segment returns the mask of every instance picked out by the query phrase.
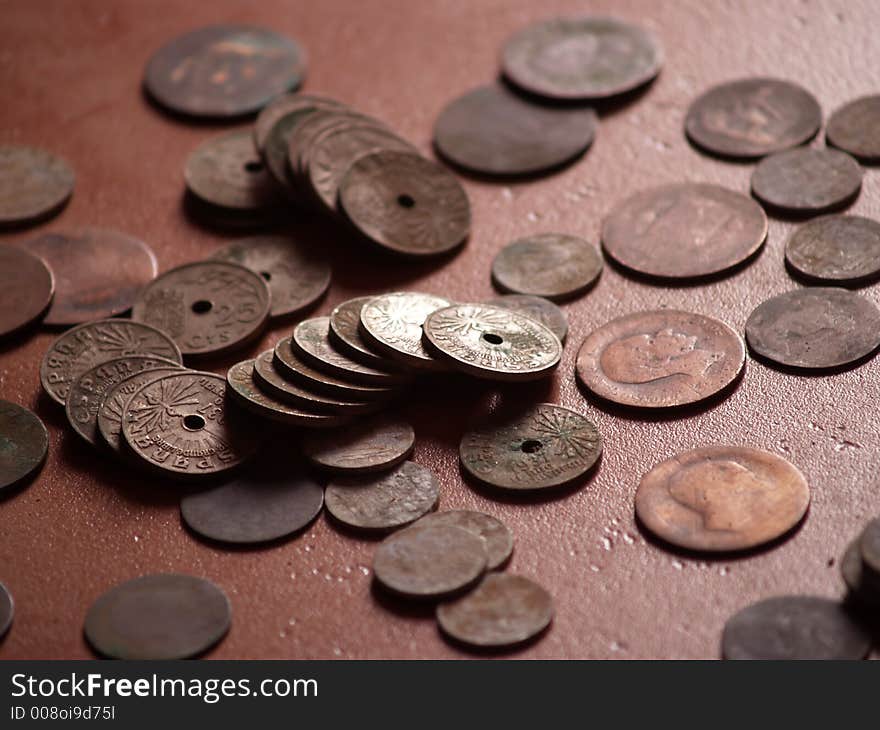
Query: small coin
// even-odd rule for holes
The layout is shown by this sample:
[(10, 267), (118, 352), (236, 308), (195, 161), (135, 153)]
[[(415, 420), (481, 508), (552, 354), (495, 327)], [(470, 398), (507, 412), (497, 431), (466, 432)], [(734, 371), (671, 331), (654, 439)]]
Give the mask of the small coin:
[(875, 163), (880, 160), (880, 141), (878, 141), (876, 130), (880, 124), (880, 94), (858, 98), (848, 103), (834, 112), (829, 119), (826, 126), (826, 139), (827, 143), (850, 154), (861, 162), (868, 163)]
[(389, 470), (406, 459), (414, 449), (415, 435), (412, 425), (399, 418), (388, 416), (379, 416), (365, 421), (360, 421), (326, 433), (305, 435), (301, 443), (301, 449), (306, 458), (314, 465), (330, 471), (352, 474)]
[(787, 241), (785, 252), (786, 261), (792, 269), (807, 280), (835, 284), (848, 284), (865, 283), (880, 277), (880, 223), (870, 219), (858, 216), (829, 215), (812, 220), (798, 228)]
[(490, 299), (487, 303), (492, 306), (513, 310), (542, 324), (552, 331), (563, 344), (566, 340), (568, 329), (567, 317), (562, 309), (549, 300), (542, 297), (529, 295), (509, 294)]
[(459, 449), (461, 464), (466, 472), (480, 481), (496, 488), (514, 490), (536, 490), (552, 488), (571, 483), (587, 474), (602, 454), (602, 439), (595, 425), (579, 413), (556, 405), (543, 403), (510, 413), (496, 414), (470, 428), (462, 438)]
[(438, 118), (434, 128), (434, 143), (441, 155), (454, 164), (474, 172), (492, 175), (530, 175), (556, 168), (581, 156), (592, 144), (598, 125), (598, 117), (591, 108), (542, 106), (519, 96), (503, 84), (496, 83), (471, 90), (447, 105)]
[(805, 515), (810, 499), (810, 491), (804, 476), (789, 462), (769, 452), (746, 447), (726, 446), (710, 446), (685, 452), (655, 466), (642, 479), (635, 498), (636, 514), (643, 525), (656, 535), (671, 544), (688, 549), (704, 551), (732, 551), (750, 549), (780, 537), (797, 525)]
[(795, 368), (818, 369), (840, 367), (857, 361), (875, 351), (880, 345), (880, 310), (870, 301), (845, 289), (826, 287), (810, 287), (790, 291), (767, 300), (754, 309), (746, 322), (745, 331), (749, 346), (755, 353), (776, 363)]
[(299, 93), (289, 93), (277, 97), (261, 110), (255, 121), (253, 130), (255, 146), (262, 153), (272, 130), (281, 119), (291, 113), (307, 110), (314, 110), (326, 108), (345, 108), (342, 103), (329, 98)]
[(764, 600), (747, 607), (736, 614), (726, 623), (722, 637), (722, 654), (725, 659), (734, 660), (858, 660), (866, 657), (871, 645), (871, 636), (849, 613), (844, 605), (837, 601), (812, 596), (784, 596)]
[(815, 97), (797, 84), (772, 78), (752, 78), (723, 83), (708, 90), (693, 102), (686, 117), (685, 130), (688, 137), (694, 144), (708, 152), (727, 157), (752, 159), (800, 145), (812, 138), (818, 131), (822, 122), (822, 111)]
[(868, 572), (868, 574), (880, 580), (880, 519), (873, 519), (866, 527), (858, 540), (859, 552), (864, 567)]
[(55, 292), (55, 282), (52, 272), (40, 258), (16, 246), (0, 246), (0, 289), (3, 293), (3, 297), (0, 301), (0, 338), (18, 332), (39, 320), (48, 310)]
[(880, 577), (865, 569), (860, 550), (860, 540), (856, 539), (848, 546), (840, 563), (840, 568), (842, 576), (851, 596), (861, 603), (875, 607), (880, 605)]
[(231, 609), (227, 596), (218, 586), (205, 579), (179, 574), (154, 574), (139, 577), (119, 584), (100, 596), (91, 606), (85, 620), (85, 636), (97, 653), (108, 657), (129, 660), (166, 660), (190, 658), (204, 652), (222, 639), (230, 627)]
[(360, 157), (348, 170), (339, 188), (340, 203), (350, 222), (368, 239), (388, 250), (409, 256), (429, 256), (449, 252), (462, 244), (469, 234), (471, 222), (470, 204), (466, 193), (456, 178), (442, 166), (412, 153), (392, 151), (381, 151)]
[(697, 403), (716, 395), (735, 382), (745, 364), (745, 347), (741, 337), (723, 322), (697, 314), (673, 310), (657, 310), (626, 315), (601, 326), (585, 338), (578, 354), (576, 372), (581, 382), (598, 397), (623, 405), (642, 408), (668, 408)]
[(362, 307), (374, 297), (368, 296), (348, 300), (336, 306), (330, 314), (330, 322), (329, 337), (334, 347), (355, 359), (369, 365), (386, 368), (390, 365), (389, 360), (373, 351), (362, 336), (360, 326)]
[(19, 484), (39, 469), (44, 462), (48, 451), (49, 439), (48, 432), (40, 419), (30, 410), (11, 402), (0, 400), (0, 495), (9, 488)]
[(163, 329), (176, 341), (184, 355), (216, 355), (247, 345), (261, 334), (270, 312), (271, 295), (265, 280), (258, 274), (240, 265), (224, 261), (204, 261), (182, 265), (165, 272), (142, 290), (132, 309), (132, 319)]
[(14, 601), (12, 596), (4, 584), (0, 583), (0, 639), (6, 634), (11, 626), (14, 615)]
[(495, 570), (501, 567), (511, 556), (514, 544), (513, 535), (504, 523), (494, 517), (484, 513), (466, 510), (447, 510), (426, 515), (413, 524), (414, 528), (432, 525), (452, 525), (462, 528), (479, 536), (485, 540), (488, 558), (487, 570)]
[(60, 211), (73, 193), (75, 174), (66, 161), (42, 149), (23, 146), (0, 146), (0, 226), (19, 225), (38, 221)]

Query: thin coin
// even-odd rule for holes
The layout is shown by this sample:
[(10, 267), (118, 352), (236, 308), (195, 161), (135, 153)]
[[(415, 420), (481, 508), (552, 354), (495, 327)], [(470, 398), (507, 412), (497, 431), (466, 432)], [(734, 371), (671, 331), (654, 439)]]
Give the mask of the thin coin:
[(91, 606), (85, 620), (85, 636), (97, 653), (107, 657), (129, 660), (166, 660), (190, 658), (204, 652), (222, 639), (229, 629), (231, 621), (231, 607), (226, 594), (215, 584), (205, 579), (180, 574), (155, 574), (143, 576), (121, 583), (100, 596)]
[(562, 344), (566, 341), (568, 330), (568, 322), (564, 311), (558, 306), (549, 300), (542, 297), (528, 295), (511, 294), (493, 298), (486, 303), (496, 307), (513, 310), (543, 324), (555, 334)]
[(512, 554), (514, 543), (513, 535), (505, 524), (496, 518), (484, 513), (466, 510), (448, 510), (435, 512), (427, 515), (418, 520), (412, 527), (416, 528), (432, 525), (453, 525), (469, 531), (484, 539), (488, 557), (487, 570), (496, 570), (506, 563)]
[(602, 229), (602, 244), (606, 253), (625, 268), (650, 276), (677, 279), (709, 276), (730, 270), (753, 256), (765, 241), (768, 228), (767, 218), (760, 205), (746, 196), (712, 184), (681, 183), (654, 188), (634, 194), (616, 207), (604, 221)]
[(767, 300), (754, 309), (746, 322), (745, 333), (749, 346), (756, 354), (781, 365), (798, 368), (821, 369), (838, 367), (853, 363), (871, 354), (880, 346), (880, 310), (869, 300), (845, 289), (825, 287), (810, 287), (790, 291)]
[(723, 322), (703, 315), (673, 310), (657, 310), (626, 315), (601, 326), (586, 337), (579, 351), (576, 363), (576, 372), (581, 382), (597, 396), (622, 405), (643, 408), (668, 408), (697, 403), (716, 395), (732, 384), (743, 370), (745, 363), (745, 347), (741, 337)]
[(14, 615), (14, 601), (12, 596), (6, 587), (0, 582), (0, 638), (2, 638), (8, 631), (12, 623)]
[(362, 308), (374, 297), (366, 296), (348, 300), (338, 305), (331, 311), (329, 337), (334, 347), (355, 359), (369, 365), (387, 369), (391, 364), (388, 359), (372, 350), (363, 337), (360, 325)]
[(688, 549), (711, 552), (745, 550), (764, 544), (785, 534), (802, 520), (809, 504), (810, 492), (806, 480), (798, 469), (777, 455), (757, 449), (732, 446), (710, 446), (685, 452), (658, 464), (642, 478), (635, 498), (635, 511), (641, 523), (654, 534), (671, 544)]
[(284, 117), (291, 113), (306, 110), (315, 110), (321, 108), (345, 108), (345, 105), (338, 101), (325, 97), (299, 93), (289, 93), (277, 97), (261, 110), (255, 121), (253, 129), (255, 146), (262, 153), (267, 143), (267, 139), (274, 126)]
[(601, 436), (595, 425), (579, 413), (553, 404), (543, 403), (510, 413), (496, 414), (472, 427), (463, 435), (459, 449), (461, 464), (466, 472), (481, 482), (500, 489), (517, 490), (536, 490), (552, 488), (571, 483), (585, 476), (597, 462), (602, 452), (603, 445)]
[(389, 470), (406, 459), (412, 452), (415, 442), (415, 435), (412, 425), (399, 418), (383, 415), (364, 421), (360, 421), (329, 432), (305, 435), (301, 443), (302, 454), (314, 465), (326, 470), (343, 473), (355, 474)]
[(807, 280), (837, 284), (848, 284), (863, 283), (880, 277), (880, 223), (860, 216), (831, 215), (811, 220), (796, 230), (788, 240), (785, 251), (786, 261), (792, 269)]
[(73, 192), (75, 176), (73, 171), (66, 161), (42, 149), (24, 146), (0, 146), (0, 226), (19, 225), (38, 221), (59, 211), (66, 203)]
[(864, 567), (872, 577), (876, 577), (880, 580), (880, 519), (873, 519), (865, 528), (858, 541), (859, 553)]
[(880, 577), (865, 569), (860, 550), (859, 539), (856, 539), (848, 546), (840, 563), (840, 568), (842, 576), (851, 596), (861, 603), (875, 607), (880, 605)]
[(880, 160), (880, 141), (878, 141), (876, 130), (880, 124), (880, 96), (874, 95), (859, 98), (848, 103), (834, 112), (829, 119), (826, 128), (826, 140), (829, 144), (850, 154), (860, 161), (866, 163), (875, 163)]
[(30, 410), (11, 402), (0, 400), (0, 493), (11, 487), (19, 484), (38, 470), (44, 462), (48, 451), (49, 439), (48, 432), (40, 419)]
[(39, 320), (47, 312), (54, 296), (55, 284), (52, 272), (40, 258), (16, 246), (0, 246), (0, 291), (4, 292), (0, 305), (0, 338), (18, 332)]

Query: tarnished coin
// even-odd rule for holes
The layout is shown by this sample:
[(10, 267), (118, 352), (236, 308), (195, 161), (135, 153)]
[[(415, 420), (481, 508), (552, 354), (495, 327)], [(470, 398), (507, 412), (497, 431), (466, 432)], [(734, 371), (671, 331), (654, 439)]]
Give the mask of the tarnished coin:
[(11, 402), (0, 400), (0, 495), (6, 489), (19, 484), (39, 469), (44, 462), (48, 451), (49, 439), (48, 432), (40, 419), (30, 410)]
[(864, 566), (871, 575), (877, 577), (880, 581), (880, 519), (874, 519), (866, 526), (859, 539), (858, 543), (860, 556)]
[(71, 384), (83, 373), (96, 365), (117, 358), (135, 355), (156, 356), (178, 363), (182, 362), (180, 350), (168, 334), (150, 325), (124, 319), (108, 319), (83, 324), (67, 331), (57, 338), (45, 354), (40, 369), (40, 376), (43, 389), (57, 403), (64, 405)]
[(685, 121), (685, 131), (691, 142), (708, 152), (721, 156), (752, 159), (800, 145), (812, 138), (818, 131), (822, 122), (821, 108), (814, 96), (798, 85), (791, 82), (769, 78), (750, 78), (723, 83), (710, 89), (695, 100), (691, 105)]
[(462, 244), (469, 234), (471, 222), (470, 204), (466, 193), (456, 178), (442, 166), (412, 153), (382, 151), (363, 156), (351, 166), (342, 181), (339, 192), (341, 206), (351, 223), (368, 239), (388, 250), (409, 256), (429, 256), (449, 252)]
[(73, 192), (75, 176), (73, 171), (66, 161), (42, 149), (24, 146), (0, 146), (0, 226), (19, 225), (37, 221), (58, 212), (66, 203)]
[(390, 472), (372, 477), (348, 478), (338, 478), (328, 484), (325, 493), (325, 506), (330, 515), (346, 526), (360, 530), (393, 530), (414, 522), (436, 507), (439, 497), (439, 482), (433, 472), (413, 462), (407, 461)]
[(566, 340), (568, 329), (567, 317), (562, 309), (549, 300), (542, 297), (528, 295), (510, 294), (494, 298), (488, 301), (487, 304), (515, 311), (541, 323), (553, 332), (562, 344)]
[(852, 284), (863, 283), (880, 277), (880, 223), (860, 216), (830, 215), (811, 220), (796, 230), (788, 240), (785, 251), (786, 261), (793, 270), (807, 280), (837, 284)]
[(782, 596), (764, 600), (747, 607), (736, 614), (726, 623), (722, 637), (722, 654), (725, 659), (734, 660), (860, 660), (866, 656), (872, 644), (870, 632), (862, 627), (841, 602), (810, 596)]
[(492, 280), (500, 290), (520, 294), (529, 294), (555, 300), (570, 298), (583, 292), (593, 285), (601, 272), (603, 264), (601, 256), (596, 248), (583, 239), (565, 234), (547, 233), (534, 235), (517, 240), (505, 246), (495, 257), (492, 264)]
[(157, 51), (151, 58), (146, 68), (144, 82), (147, 91), (158, 103), (174, 112), (197, 117), (234, 117), (255, 113), (276, 96), (300, 85), (306, 71), (306, 53), (296, 42), (265, 29), (242, 25), (212, 25), (192, 31), (176, 38)]
[(529, 175), (556, 168), (581, 156), (592, 144), (598, 125), (598, 117), (592, 109), (584, 107), (541, 106), (518, 95), (503, 84), (497, 83), (471, 90), (447, 105), (438, 118), (434, 128), (434, 144), (443, 157), (458, 166), (479, 173), (494, 175)]
[(741, 337), (723, 322), (698, 314), (673, 310), (657, 310), (626, 315), (601, 326), (586, 337), (580, 349), (576, 363), (576, 372), (581, 382), (597, 396), (622, 405), (643, 408), (669, 408), (700, 402), (717, 394), (732, 384), (740, 374), (745, 364), (745, 347)]
[(880, 310), (869, 300), (845, 289), (825, 287), (809, 287), (790, 291), (767, 300), (754, 309), (746, 323), (745, 332), (749, 347), (757, 354), (781, 365), (798, 368), (817, 369), (840, 367), (857, 361), (875, 351), (880, 345)]
[(511, 310), (480, 304), (458, 304), (435, 311), (425, 321), (424, 336), (429, 343), (456, 368), (474, 376), (494, 380), (531, 380), (550, 376), (558, 364), (562, 353), (562, 345), (553, 332), (538, 322)]
[(635, 499), (636, 514), (643, 525), (666, 542), (688, 549), (703, 551), (732, 551), (750, 549), (782, 536), (799, 523), (805, 514), (810, 500), (810, 492), (805, 478), (797, 468), (777, 455), (753, 448), (732, 446), (709, 446), (682, 453), (655, 466), (641, 480)]
[(14, 615), (14, 601), (12, 596), (6, 587), (0, 582), (0, 639), (6, 634), (11, 626)]
[(853, 201), (860, 192), (862, 180), (862, 169), (854, 159), (845, 153), (832, 149), (799, 148), (776, 153), (763, 159), (755, 168), (751, 177), (751, 192), (763, 203), (775, 209), (798, 214), (816, 214), (841, 207)]
[(435, 512), (427, 515), (414, 523), (413, 528), (434, 525), (452, 525), (462, 528), (479, 536), (484, 539), (488, 557), (487, 570), (495, 570), (501, 567), (511, 556), (514, 544), (513, 535), (504, 523), (494, 517), (484, 513), (466, 510), (449, 510)]
[(875, 607), (880, 605), (880, 577), (871, 571), (866, 569), (862, 559), (860, 547), (860, 539), (855, 539), (847, 548), (843, 557), (840, 562), (840, 568), (842, 576), (851, 596), (861, 603)]
[(41, 257), (55, 274), (56, 291), (52, 304), (44, 320), (45, 324), (66, 326), (114, 316), (128, 311), (142, 288), (156, 277), (157, 263), (153, 252), (143, 241), (118, 231), (99, 229), (86, 229), (74, 235), (46, 233), (21, 245), (29, 251)]
[(339, 429), (324, 433), (305, 435), (301, 442), (302, 453), (314, 465), (330, 471), (353, 474), (388, 470), (405, 460), (413, 450), (415, 439), (413, 427), (402, 419), (390, 416), (379, 416), (365, 421), (359, 421)]
[(830, 117), (826, 126), (826, 139), (827, 143), (850, 154), (861, 162), (874, 163), (880, 161), (880, 139), (878, 139), (877, 130), (880, 125), (880, 95), (874, 95), (859, 98), (848, 103), (834, 112)]
[(271, 131), (281, 119), (291, 113), (303, 111), (311, 111), (327, 108), (345, 109), (345, 105), (338, 101), (330, 98), (300, 93), (289, 93), (277, 97), (261, 110), (255, 121), (253, 129), (255, 146), (262, 154)]
[(204, 652), (222, 639), (230, 627), (231, 609), (227, 596), (219, 587), (206, 579), (177, 574), (155, 574), (143, 576), (121, 583), (100, 596), (91, 606), (86, 617), (84, 631), (87, 639), (96, 652), (107, 657), (129, 660), (166, 660), (190, 658)]
[(663, 186), (636, 193), (615, 208), (602, 223), (602, 244), (606, 253), (625, 268), (650, 276), (665, 278), (695, 278), (721, 273), (737, 266), (754, 255), (765, 241), (768, 227), (767, 217), (759, 205), (746, 196), (712, 184), (681, 183)]
[(370, 123), (380, 126), (378, 122), (349, 108), (318, 108), (297, 122), (286, 135), (287, 143), (287, 165), (294, 184), (306, 192), (305, 187), (309, 152), (320, 137), (336, 129), (342, 128), (353, 122)]
[(333, 346), (353, 358), (367, 364), (381, 367), (389, 367), (389, 360), (371, 349), (361, 333), (360, 324), (362, 307), (374, 297), (368, 296), (348, 300), (336, 306), (330, 313), (329, 337)]
[(601, 435), (595, 425), (579, 413), (556, 405), (544, 403), (510, 413), (497, 414), (475, 425), (463, 435), (459, 449), (461, 464), (465, 471), (478, 480), (497, 488), (515, 490), (537, 490), (551, 488), (571, 483), (587, 474), (599, 459), (603, 447)]
[(132, 319), (163, 329), (176, 341), (184, 355), (216, 355), (247, 345), (259, 336), (267, 321), (270, 312), (271, 298), (266, 281), (258, 274), (240, 265), (223, 261), (204, 261), (182, 265), (165, 272), (142, 290), (132, 309)]
[(31, 254), (18, 246), (0, 246), (0, 291), (4, 292), (0, 304), (0, 338), (17, 332), (36, 322), (47, 312), (54, 296), (55, 284), (53, 274), (41, 258)]

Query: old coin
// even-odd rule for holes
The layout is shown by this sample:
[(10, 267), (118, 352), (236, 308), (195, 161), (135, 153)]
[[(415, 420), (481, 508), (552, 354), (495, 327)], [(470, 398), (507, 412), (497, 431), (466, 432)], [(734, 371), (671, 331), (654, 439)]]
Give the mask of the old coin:
[(133, 307), (131, 318), (163, 329), (176, 341), (184, 355), (216, 355), (247, 345), (259, 336), (269, 317), (271, 298), (266, 281), (258, 274), (240, 265), (224, 261), (204, 261), (182, 265), (165, 272), (142, 290)]
[(840, 563), (840, 568), (842, 576), (851, 596), (859, 602), (867, 605), (876, 606), (880, 605), (880, 577), (867, 570), (862, 559), (860, 547), (860, 540), (856, 539), (848, 546)]
[(810, 499), (809, 487), (802, 473), (786, 460), (774, 454), (754, 448), (731, 446), (709, 446), (682, 453), (655, 466), (641, 480), (635, 499), (635, 511), (641, 523), (654, 534), (671, 544), (692, 550), (709, 551), (733, 551), (753, 548), (780, 537), (800, 522), (806, 512)]
[(864, 566), (872, 577), (876, 577), (880, 580), (880, 519), (874, 519), (866, 526), (861, 535), (858, 542), (860, 556)]
[(286, 162), (293, 185), (303, 194), (308, 193), (306, 175), (308, 167), (308, 156), (313, 146), (320, 137), (334, 130), (345, 127), (352, 122), (368, 123), (380, 126), (378, 122), (349, 108), (332, 108), (320, 107), (297, 122), (285, 138), (287, 141)]
[(463, 469), (474, 478), (496, 488), (514, 490), (537, 490), (551, 488), (571, 483), (587, 474), (599, 459), (603, 447), (601, 435), (595, 425), (579, 413), (553, 404), (543, 403), (515, 411), (496, 414), (471, 427), (463, 436), (459, 448), (459, 455)]
[(0, 226), (11, 226), (35, 222), (59, 211), (69, 199), (73, 191), (75, 174), (66, 161), (42, 149), (24, 146), (0, 146)]
[(785, 251), (786, 262), (797, 273), (808, 280), (836, 284), (850, 284), (863, 283), (880, 277), (880, 223), (870, 219), (858, 216), (829, 215), (812, 220), (797, 229), (788, 240)]
[(116, 358), (137, 355), (161, 357), (177, 363), (182, 363), (181, 353), (174, 341), (165, 332), (146, 324), (124, 319), (108, 319), (83, 324), (67, 331), (57, 338), (45, 354), (40, 369), (40, 376), (43, 389), (57, 403), (64, 405), (71, 384), (83, 373), (96, 365)]
[(494, 298), (488, 301), (487, 304), (497, 307), (514, 310), (537, 321), (550, 329), (563, 344), (566, 340), (568, 329), (567, 317), (561, 308), (549, 300), (542, 297), (528, 295), (510, 294)]
[(272, 130), (281, 119), (289, 114), (302, 111), (310, 112), (318, 109), (345, 108), (345, 104), (333, 99), (309, 94), (297, 93), (289, 93), (277, 97), (261, 110), (254, 123), (253, 131), (255, 146), (262, 153), (267, 144), (267, 140)]
[(427, 515), (414, 523), (413, 528), (432, 525), (453, 525), (469, 531), (483, 538), (485, 542), (488, 556), (487, 570), (495, 570), (501, 567), (511, 556), (514, 544), (513, 535), (505, 524), (496, 518), (484, 513), (467, 510), (449, 510), (435, 512)]
[(14, 615), (14, 601), (12, 595), (2, 582), (0, 584), (0, 639), (6, 634), (11, 626)]
[(49, 439), (48, 432), (40, 419), (31, 411), (23, 407), (5, 400), (0, 400), (0, 495), (9, 488), (17, 485), (37, 471), (44, 462), (48, 451)]
[(517, 95), (505, 85), (496, 83), (471, 90), (447, 105), (438, 118), (434, 128), (434, 144), (443, 157), (460, 167), (479, 173), (494, 175), (530, 175), (556, 168), (582, 155), (592, 144), (598, 125), (598, 117), (591, 108), (542, 106)]
[(693, 278), (717, 274), (735, 267), (753, 256), (765, 241), (768, 227), (767, 217), (759, 205), (746, 196), (712, 184), (680, 183), (654, 188), (634, 194), (616, 207), (602, 223), (602, 245), (609, 256), (626, 268), (650, 276), (666, 278)]
[(840, 602), (812, 596), (781, 596), (764, 600), (747, 607), (736, 614), (726, 623), (722, 637), (722, 654), (725, 659), (736, 660), (859, 660), (866, 656), (872, 644), (869, 631), (862, 627)]
[(749, 346), (757, 354), (781, 365), (798, 368), (817, 369), (840, 367), (857, 361), (875, 351), (880, 345), (880, 310), (869, 300), (845, 289), (826, 287), (810, 287), (790, 291), (767, 300), (754, 309), (746, 322), (745, 333)]
[(669, 408), (700, 402), (717, 394), (732, 384), (740, 374), (745, 364), (745, 347), (741, 337), (723, 322), (698, 314), (673, 310), (657, 310), (626, 315), (601, 326), (586, 337), (578, 354), (576, 372), (581, 382), (597, 396), (622, 405), (643, 408)]
[(336, 306), (330, 313), (329, 337), (333, 346), (351, 357), (364, 363), (386, 369), (390, 364), (389, 360), (371, 349), (361, 333), (360, 323), (363, 306), (374, 297), (368, 296), (348, 300)]
[(880, 95), (874, 95), (859, 98), (848, 103), (834, 112), (829, 119), (826, 126), (826, 142), (850, 154), (860, 161), (866, 163), (875, 163), (880, 160), (880, 140), (878, 140), (877, 130), (880, 123)]
[(368, 239), (388, 250), (409, 256), (429, 256), (449, 252), (462, 244), (469, 234), (471, 222), (470, 204), (466, 193), (456, 178), (442, 166), (415, 154), (395, 151), (384, 151), (364, 155), (351, 166), (342, 181), (339, 192), (341, 206), (351, 223)]
[(86, 617), (84, 629), (87, 640), (99, 654), (113, 658), (129, 660), (166, 660), (190, 658), (202, 653), (218, 642), (228, 631), (231, 620), (231, 607), (226, 594), (217, 586), (206, 579), (177, 574), (153, 574), (139, 577), (119, 584), (100, 596), (91, 606)]
[(314, 465), (330, 471), (353, 474), (388, 470), (405, 460), (414, 449), (415, 435), (412, 425), (399, 418), (391, 416), (379, 416), (366, 421), (359, 421), (339, 429), (324, 433), (306, 435), (301, 442), (302, 453)]
[(212, 25), (192, 31), (176, 38), (157, 51), (146, 66), (144, 85), (148, 92), (158, 103), (174, 112), (197, 117), (234, 117), (255, 113), (276, 96), (299, 86), (306, 71), (306, 53), (296, 42), (265, 29), (241, 25)]
[(821, 108), (814, 96), (798, 85), (791, 82), (769, 78), (750, 78), (723, 83), (708, 90), (692, 103), (685, 121), (685, 133), (693, 143), (704, 150), (721, 156), (752, 159), (800, 145), (812, 138), (818, 131), (822, 122)]
[(0, 305), (0, 338), (17, 332), (36, 322), (47, 312), (54, 296), (55, 284), (52, 272), (40, 258), (18, 246), (0, 246), (0, 291), (4, 292)]

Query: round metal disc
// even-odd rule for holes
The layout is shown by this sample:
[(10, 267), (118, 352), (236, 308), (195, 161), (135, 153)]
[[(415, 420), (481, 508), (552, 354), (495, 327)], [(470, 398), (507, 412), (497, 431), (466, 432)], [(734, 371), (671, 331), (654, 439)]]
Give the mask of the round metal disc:
[(451, 525), (459, 527), (475, 534), (484, 539), (488, 557), (487, 570), (496, 570), (506, 563), (512, 553), (514, 545), (513, 535), (505, 524), (496, 518), (484, 513), (466, 510), (448, 510), (435, 512), (423, 517), (413, 524), (413, 528), (434, 525)]
[(73, 171), (66, 161), (42, 149), (23, 146), (0, 146), (0, 226), (19, 225), (37, 221), (58, 212), (66, 203), (73, 192), (75, 176)]
[(253, 129), (255, 146), (262, 154), (271, 131), (281, 119), (291, 113), (308, 110), (316, 110), (322, 108), (345, 108), (341, 102), (325, 97), (299, 93), (289, 93), (277, 97), (261, 110), (255, 121)]
[(0, 338), (17, 332), (36, 322), (47, 312), (54, 296), (55, 284), (52, 272), (40, 258), (19, 247), (5, 245), (0, 247), (0, 289), (3, 293), (3, 297), (0, 301)]
[(859, 552), (864, 567), (870, 576), (880, 578), (880, 519), (873, 519), (866, 527), (858, 540)]
[(374, 297), (366, 296), (345, 301), (335, 307), (330, 314), (330, 322), (329, 337), (333, 346), (353, 358), (369, 365), (387, 369), (391, 364), (389, 359), (372, 350), (363, 337), (361, 333), (360, 323), (363, 306)]
[(415, 442), (415, 435), (412, 425), (398, 418), (384, 415), (364, 421), (359, 421), (339, 429), (323, 433), (306, 434), (301, 441), (301, 451), (313, 465), (330, 471), (351, 474), (365, 473), (389, 470), (406, 459), (412, 452)]
[(549, 300), (542, 297), (528, 295), (510, 294), (491, 299), (486, 303), (492, 306), (510, 309), (528, 317), (542, 324), (552, 331), (563, 344), (566, 340), (568, 329), (567, 317), (561, 308)]
[(834, 112), (829, 119), (826, 126), (826, 139), (827, 143), (850, 154), (861, 162), (872, 164), (880, 161), (880, 143), (876, 131), (880, 122), (880, 94), (858, 98), (848, 103)]
[(814, 219), (797, 229), (788, 240), (785, 251), (785, 258), (790, 267), (807, 280), (835, 284), (852, 284), (863, 283), (880, 278), (880, 223), (860, 216), (831, 215)]
[(0, 400), (0, 494), (7, 489), (17, 485), (37, 471), (44, 462), (48, 451), (49, 435), (42, 421), (30, 410), (11, 402)]
[(301, 120), (296, 122), (295, 127), (286, 135), (287, 143), (286, 158), (289, 171), (294, 184), (303, 194), (307, 193), (307, 184), (308, 157), (312, 148), (321, 137), (337, 129), (346, 127), (353, 122), (360, 123), (369, 123), (375, 126), (381, 126), (378, 122), (347, 107), (339, 108), (318, 108)]
[(12, 623), (14, 615), (14, 601), (12, 596), (6, 587), (0, 582), (0, 638), (2, 638), (8, 631)]
[(875, 607), (880, 606), (880, 577), (865, 568), (862, 558), (860, 548), (860, 540), (856, 538), (847, 548), (843, 557), (840, 562), (840, 568), (842, 576), (851, 596), (861, 603), (866, 605)]

